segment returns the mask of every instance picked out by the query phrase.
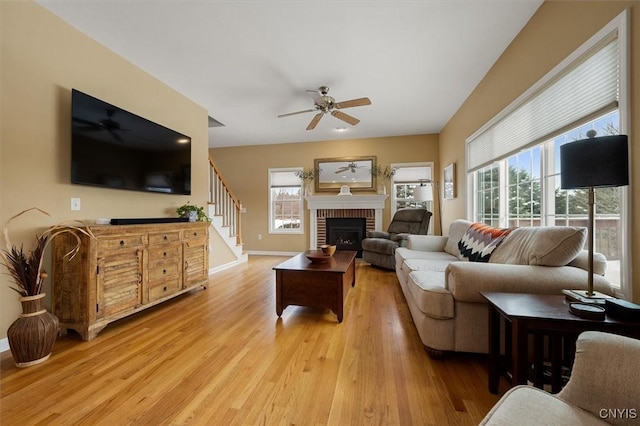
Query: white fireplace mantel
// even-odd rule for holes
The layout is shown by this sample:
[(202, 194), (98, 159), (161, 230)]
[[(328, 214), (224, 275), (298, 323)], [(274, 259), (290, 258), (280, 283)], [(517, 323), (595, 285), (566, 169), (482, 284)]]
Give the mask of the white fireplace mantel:
[(312, 195), (304, 197), (307, 202), (307, 207), (310, 211), (310, 248), (317, 248), (317, 210), (322, 209), (371, 209), (375, 210), (375, 229), (380, 230), (382, 227), (382, 215), (384, 208), (386, 199), (389, 195), (379, 195)]

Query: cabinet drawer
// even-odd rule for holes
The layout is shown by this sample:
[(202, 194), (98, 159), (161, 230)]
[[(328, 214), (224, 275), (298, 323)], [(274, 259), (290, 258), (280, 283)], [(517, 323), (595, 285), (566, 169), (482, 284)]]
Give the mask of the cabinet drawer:
[(149, 268), (149, 282), (151, 283), (157, 281), (164, 280), (171, 277), (179, 277), (182, 269), (181, 262), (176, 261), (174, 262), (170, 262)]
[(179, 230), (174, 232), (169, 232), (149, 234), (149, 244), (151, 245), (165, 243), (175, 242), (180, 241), (180, 234)]
[(160, 282), (156, 284), (150, 286), (149, 291), (149, 300), (152, 301), (159, 299), (172, 294), (180, 290), (181, 290), (181, 284), (179, 280), (170, 280), (168, 281)]
[(184, 230), (183, 233), (183, 239), (186, 241), (197, 239), (205, 238), (207, 235), (207, 228), (202, 227), (204, 228), (200, 229), (196, 229)]
[(146, 239), (147, 239), (145, 234), (134, 234), (132, 235), (125, 235), (113, 238), (99, 238), (97, 243), (98, 247), (98, 250), (110, 250), (114, 249), (125, 248), (140, 247), (146, 244)]
[(159, 248), (148, 249), (149, 261), (150, 265), (159, 262), (172, 260), (176, 262), (180, 262), (181, 247), (180, 243)]

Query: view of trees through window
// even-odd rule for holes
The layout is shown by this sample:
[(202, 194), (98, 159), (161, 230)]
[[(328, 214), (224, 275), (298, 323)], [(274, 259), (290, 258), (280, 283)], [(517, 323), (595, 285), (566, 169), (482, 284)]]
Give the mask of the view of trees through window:
[[(593, 129), (597, 131), (597, 137), (618, 134), (619, 115), (617, 110), (590, 122), (541, 144), (525, 150), (480, 169), (474, 173), (475, 189), (474, 209), (476, 221), (499, 227), (554, 225), (587, 226), (588, 218), (588, 190), (562, 190), (560, 186), (560, 162), (559, 147), (566, 143), (586, 138), (586, 131)], [(595, 237), (596, 251), (603, 253), (610, 262), (620, 259), (621, 235), (620, 211), (621, 197), (620, 188), (597, 188), (595, 192)]]
[(293, 229), (300, 229), (301, 203), (301, 187), (296, 187), (292, 188), (272, 188), (273, 211), (274, 225), (274, 229), (278, 230)]

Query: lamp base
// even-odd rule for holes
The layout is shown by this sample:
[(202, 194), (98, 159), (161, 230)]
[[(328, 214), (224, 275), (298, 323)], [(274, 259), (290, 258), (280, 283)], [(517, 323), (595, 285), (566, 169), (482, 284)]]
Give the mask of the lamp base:
[(603, 305), (605, 304), (605, 299), (613, 299), (613, 297), (602, 293), (601, 292), (593, 291), (591, 295), (588, 295), (588, 291), (580, 289), (581, 290), (562, 290), (562, 292), (566, 297), (568, 301), (588, 304)]

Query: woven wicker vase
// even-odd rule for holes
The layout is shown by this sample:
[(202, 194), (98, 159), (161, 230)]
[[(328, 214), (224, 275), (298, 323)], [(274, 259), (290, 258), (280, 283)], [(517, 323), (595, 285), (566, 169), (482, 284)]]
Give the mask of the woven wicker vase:
[(14, 361), (17, 367), (26, 367), (38, 364), (47, 360), (50, 356), (59, 331), (59, 321), (56, 316), (48, 312), (44, 307), (44, 301), (45, 293), (37, 295), (19, 298), (23, 312), (17, 320), (11, 324), (7, 332), (7, 336)]

